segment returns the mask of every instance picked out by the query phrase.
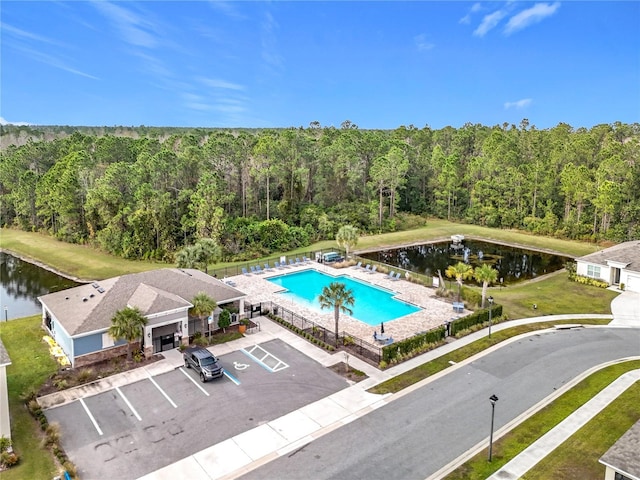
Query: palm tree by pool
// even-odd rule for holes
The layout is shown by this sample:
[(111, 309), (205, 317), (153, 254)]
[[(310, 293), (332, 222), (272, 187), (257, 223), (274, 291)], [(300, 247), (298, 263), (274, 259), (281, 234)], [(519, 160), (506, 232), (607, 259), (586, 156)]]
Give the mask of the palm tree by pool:
[(457, 264), (449, 266), (444, 273), (450, 278), (455, 278), (458, 285), (458, 296), (457, 301), (460, 302), (461, 288), (464, 280), (465, 280), (473, 276), (473, 268), (469, 265), (462, 262), (458, 262)]
[(347, 289), (345, 283), (333, 282), (324, 287), (321, 294), (319, 295), (318, 300), (322, 309), (327, 308), (334, 308), (335, 330), (335, 346), (338, 347), (339, 318), (340, 312), (342, 312), (350, 315), (353, 313), (349, 306), (353, 306), (355, 302), (352, 289)]
[(478, 282), (482, 282), (482, 297), (481, 308), (484, 308), (485, 304), (487, 289), (489, 285), (496, 282), (498, 275), (498, 271), (489, 265), (485, 263), (475, 269), (474, 273), (474, 277)]

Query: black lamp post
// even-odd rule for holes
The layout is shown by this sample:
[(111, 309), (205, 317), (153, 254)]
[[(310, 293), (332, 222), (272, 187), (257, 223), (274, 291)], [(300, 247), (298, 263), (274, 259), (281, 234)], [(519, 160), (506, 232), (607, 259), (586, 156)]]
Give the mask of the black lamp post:
[(489, 305), (489, 325), (488, 336), (490, 339), (491, 335), (491, 331), (492, 313), (492, 307), (494, 300), (492, 296), (490, 296), (487, 298)]
[(491, 403), (492, 409), (491, 418), (490, 439), (489, 448), (488, 461), (491, 462), (492, 460), (492, 445), (493, 441), (494, 421), (495, 405), (498, 400), (498, 398), (494, 393), (489, 399)]

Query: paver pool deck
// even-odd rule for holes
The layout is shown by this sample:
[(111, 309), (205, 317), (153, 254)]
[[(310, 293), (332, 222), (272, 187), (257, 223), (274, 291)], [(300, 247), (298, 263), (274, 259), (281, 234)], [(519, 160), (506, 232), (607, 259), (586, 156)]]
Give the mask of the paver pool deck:
[[(271, 301), (331, 330), (334, 328), (333, 310), (318, 312), (277, 293), (282, 287), (266, 280), (271, 277), (297, 272), (307, 269), (314, 269), (320, 272), (335, 276), (345, 275), (397, 293), (396, 298), (422, 308), (420, 311), (384, 323), (385, 334), (398, 341), (441, 325), (446, 321), (470, 314), (467, 310), (461, 313), (455, 313), (451, 304), (436, 296), (436, 289), (427, 287), (402, 279), (394, 281), (387, 278), (387, 274), (379, 273), (372, 273), (354, 267), (336, 268), (323, 264), (312, 262), (307, 264), (266, 271), (261, 274), (240, 275), (226, 278), (235, 282), (237, 288), (248, 295), (248, 301), (252, 304)], [(341, 312), (340, 319), (340, 330), (367, 341), (373, 342), (374, 331), (380, 332), (380, 325), (370, 326)]]

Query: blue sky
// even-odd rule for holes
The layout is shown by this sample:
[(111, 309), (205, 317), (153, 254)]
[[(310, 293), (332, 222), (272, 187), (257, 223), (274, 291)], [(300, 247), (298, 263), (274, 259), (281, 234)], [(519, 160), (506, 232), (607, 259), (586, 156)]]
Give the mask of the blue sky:
[(538, 128), (550, 128), (563, 121), (577, 128), (618, 121), (629, 123), (640, 122), (640, 2), (376, 2), (139, 1), (1, 1), (1, 74), (0, 121), (48, 125), (246, 127), (306, 127), (315, 120), (324, 126), (337, 126), (347, 119), (361, 128), (393, 129), (401, 125), (438, 128), (476, 123), (491, 126), (505, 122), (517, 124), (525, 117)]

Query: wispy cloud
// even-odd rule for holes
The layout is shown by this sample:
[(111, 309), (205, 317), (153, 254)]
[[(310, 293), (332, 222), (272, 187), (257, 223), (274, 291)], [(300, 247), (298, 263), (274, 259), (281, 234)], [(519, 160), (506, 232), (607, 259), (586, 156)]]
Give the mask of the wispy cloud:
[(157, 46), (158, 41), (154, 32), (155, 28), (154, 24), (144, 17), (131, 10), (119, 5), (106, 1), (93, 1), (92, 4), (101, 13), (115, 25), (125, 42), (138, 47), (153, 48)]
[(0, 22), (0, 28), (4, 34), (8, 34), (16, 38), (23, 40), (31, 40), (56, 46), (62, 47), (66, 47), (67, 45), (47, 37), (23, 30), (12, 26), (4, 22)]
[(245, 16), (239, 12), (237, 8), (235, 3), (222, 0), (210, 0), (209, 3), (214, 9), (222, 13), (227, 17), (241, 19), (245, 18)]
[(71, 66), (62, 59), (56, 56), (23, 46), (16, 46), (15, 49), (22, 52), (34, 60), (73, 74), (81, 76), (95, 80), (99, 80), (99, 78)]
[(246, 88), (242, 85), (238, 84), (219, 79), (200, 77), (196, 79), (205, 85), (206, 85), (212, 88), (220, 89), (239, 90), (243, 90)]
[(419, 51), (424, 51), (433, 49), (436, 45), (434, 43), (428, 42), (425, 34), (419, 34), (414, 37), (414, 41)]
[(468, 24), (471, 22), (471, 18), (472, 14), (477, 12), (481, 10), (482, 7), (480, 3), (474, 3), (473, 5), (467, 14), (459, 20), (459, 23), (464, 24)]
[(500, 21), (507, 15), (507, 12), (503, 10), (498, 10), (490, 14), (484, 16), (482, 21), (480, 25), (474, 30), (473, 34), (476, 36), (482, 37), (488, 32), (497, 26)]
[(264, 62), (270, 67), (278, 69), (282, 67), (283, 60), (277, 49), (277, 40), (275, 32), (279, 26), (276, 20), (270, 12), (266, 12), (262, 25), (262, 30), (261, 39), (262, 47), (261, 56)]
[(527, 107), (531, 104), (533, 100), (530, 98), (527, 98), (512, 102), (505, 102), (504, 104), (504, 108), (507, 109), (511, 109), (513, 108), (518, 109), (522, 109)]
[(539, 3), (528, 9), (524, 10), (510, 18), (505, 28), (505, 34), (509, 35), (541, 21), (546, 18), (555, 14), (561, 5), (558, 1), (552, 4), (548, 3)]

